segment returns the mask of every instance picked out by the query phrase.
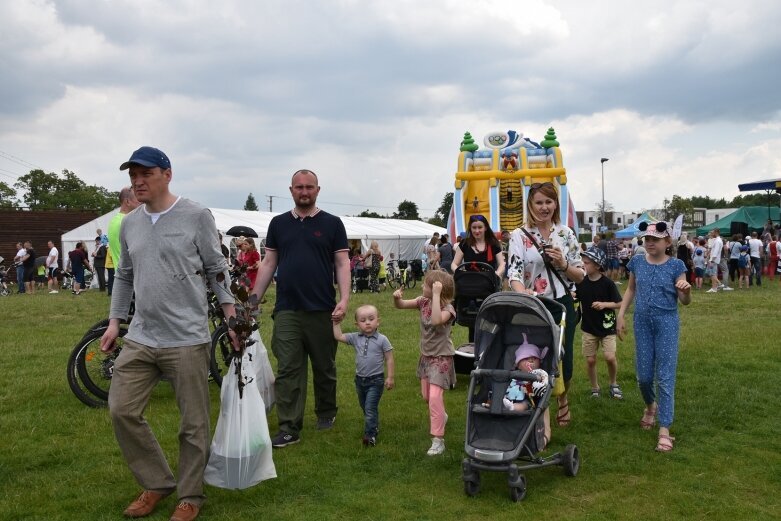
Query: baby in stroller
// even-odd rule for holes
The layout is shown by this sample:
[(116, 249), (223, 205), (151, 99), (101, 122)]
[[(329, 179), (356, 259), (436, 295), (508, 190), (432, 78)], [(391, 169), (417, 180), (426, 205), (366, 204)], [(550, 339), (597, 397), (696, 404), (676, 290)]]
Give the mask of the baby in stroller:
[[(517, 412), (526, 410), (535, 405), (544, 395), (548, 385), (548, 373), (540, 367), (541, 359), (545, 357), (548, 351), (547, 346), (541, 350), (538, 346), (529, 343), (525, 333), (523, 333), (524, 343), (519, 346), (515, 353), (515, 368), (520, 371), (533, 374), (538, 378), (535, 382), (513, 378), (509, 384), (503, 400), (503, 405), (506, 410)], [(550, 437), (548, 432), (546, 439)]]

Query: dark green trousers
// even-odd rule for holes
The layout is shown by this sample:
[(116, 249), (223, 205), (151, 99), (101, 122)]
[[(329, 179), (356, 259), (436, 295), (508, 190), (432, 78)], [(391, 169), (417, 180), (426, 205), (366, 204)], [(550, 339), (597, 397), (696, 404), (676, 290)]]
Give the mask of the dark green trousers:
[(302, 430), (307, 391), (308, 369), (308, 360), (311, 360), (314, 387), (315, 413), (318, 418), (328, 418), (336, 416), (337, 411), (336, 398), (336, 369), (335, 358), (337, 342), (333, 337), (333, 329), (330, 311), (315, 312), (299, 311), (279, 311), (274, 314), (274, 323), (271, 347), (278, 364), (275, 386), (275, 397), (280, 431), (296, 435)]

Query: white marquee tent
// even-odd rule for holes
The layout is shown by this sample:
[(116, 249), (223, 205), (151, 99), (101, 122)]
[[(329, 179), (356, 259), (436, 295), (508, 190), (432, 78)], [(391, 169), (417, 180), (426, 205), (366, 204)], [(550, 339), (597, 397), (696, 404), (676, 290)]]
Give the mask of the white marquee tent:
[[(441, 234), (446, 233), (446, 229), (420, 221), (340, 216), (344, 224), (348, 239), (352, 241), (360, 241), (362, 251), (366, 251), (372, 240), (376, 240), (384, 256), (394, 253), (397, 259), (409, 260), (421, 258), (426, 243), (436, 231)], [(248, 226), (255, 230), (261, 242), (265, 239), (269, 222), (278, 213), (211, 208), (218, 230), (224, 234), (228, 229), (239, 225)], [(87, 250), (92, 251), (98, 227), (105, 232), (111, 219), (119, 210), (116, 209), (66, 233), (61, 236), (63, 256), (67, 260), (67, 253), (73, 250), (77, 241), (87, 241)], [(231, 237), (224, 236), (225, 245), (230, 245)]]

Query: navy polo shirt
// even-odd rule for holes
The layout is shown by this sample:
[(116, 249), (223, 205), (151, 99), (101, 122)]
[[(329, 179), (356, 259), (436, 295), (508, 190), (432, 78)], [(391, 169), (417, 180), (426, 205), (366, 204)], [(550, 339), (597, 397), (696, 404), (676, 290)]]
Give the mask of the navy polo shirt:
[(300, 218), (293, 211), (275, 216), (270, 222), (266, 239), (266, 249), (276, 251), (278, 257), (277, 270), (277, 293), (275, 311), (333, 311), (336, 292), (334, 285), (335, 270), (334, 259), (335, 252), (348, 250), (347, 236), (343, 223), (339, 218), (319, 209), (314, 215)]

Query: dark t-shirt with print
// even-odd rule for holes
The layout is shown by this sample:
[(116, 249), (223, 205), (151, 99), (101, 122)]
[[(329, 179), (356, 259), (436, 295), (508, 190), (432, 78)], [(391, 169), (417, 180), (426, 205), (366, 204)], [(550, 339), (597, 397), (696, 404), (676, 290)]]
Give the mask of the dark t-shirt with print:
[(600, 337), (616, 334), (616, 310), (610, 309), (596, 310), (590, 306), (595, 302), (621, 302), (622, 298), (615, 283), (609, 278), (602, 276), (597, 281), (592, 281), (586, 276), (581, 283), (577, 284), (577, 296), (581, 303), (582, 317), (581, 330), (587, 333)]

